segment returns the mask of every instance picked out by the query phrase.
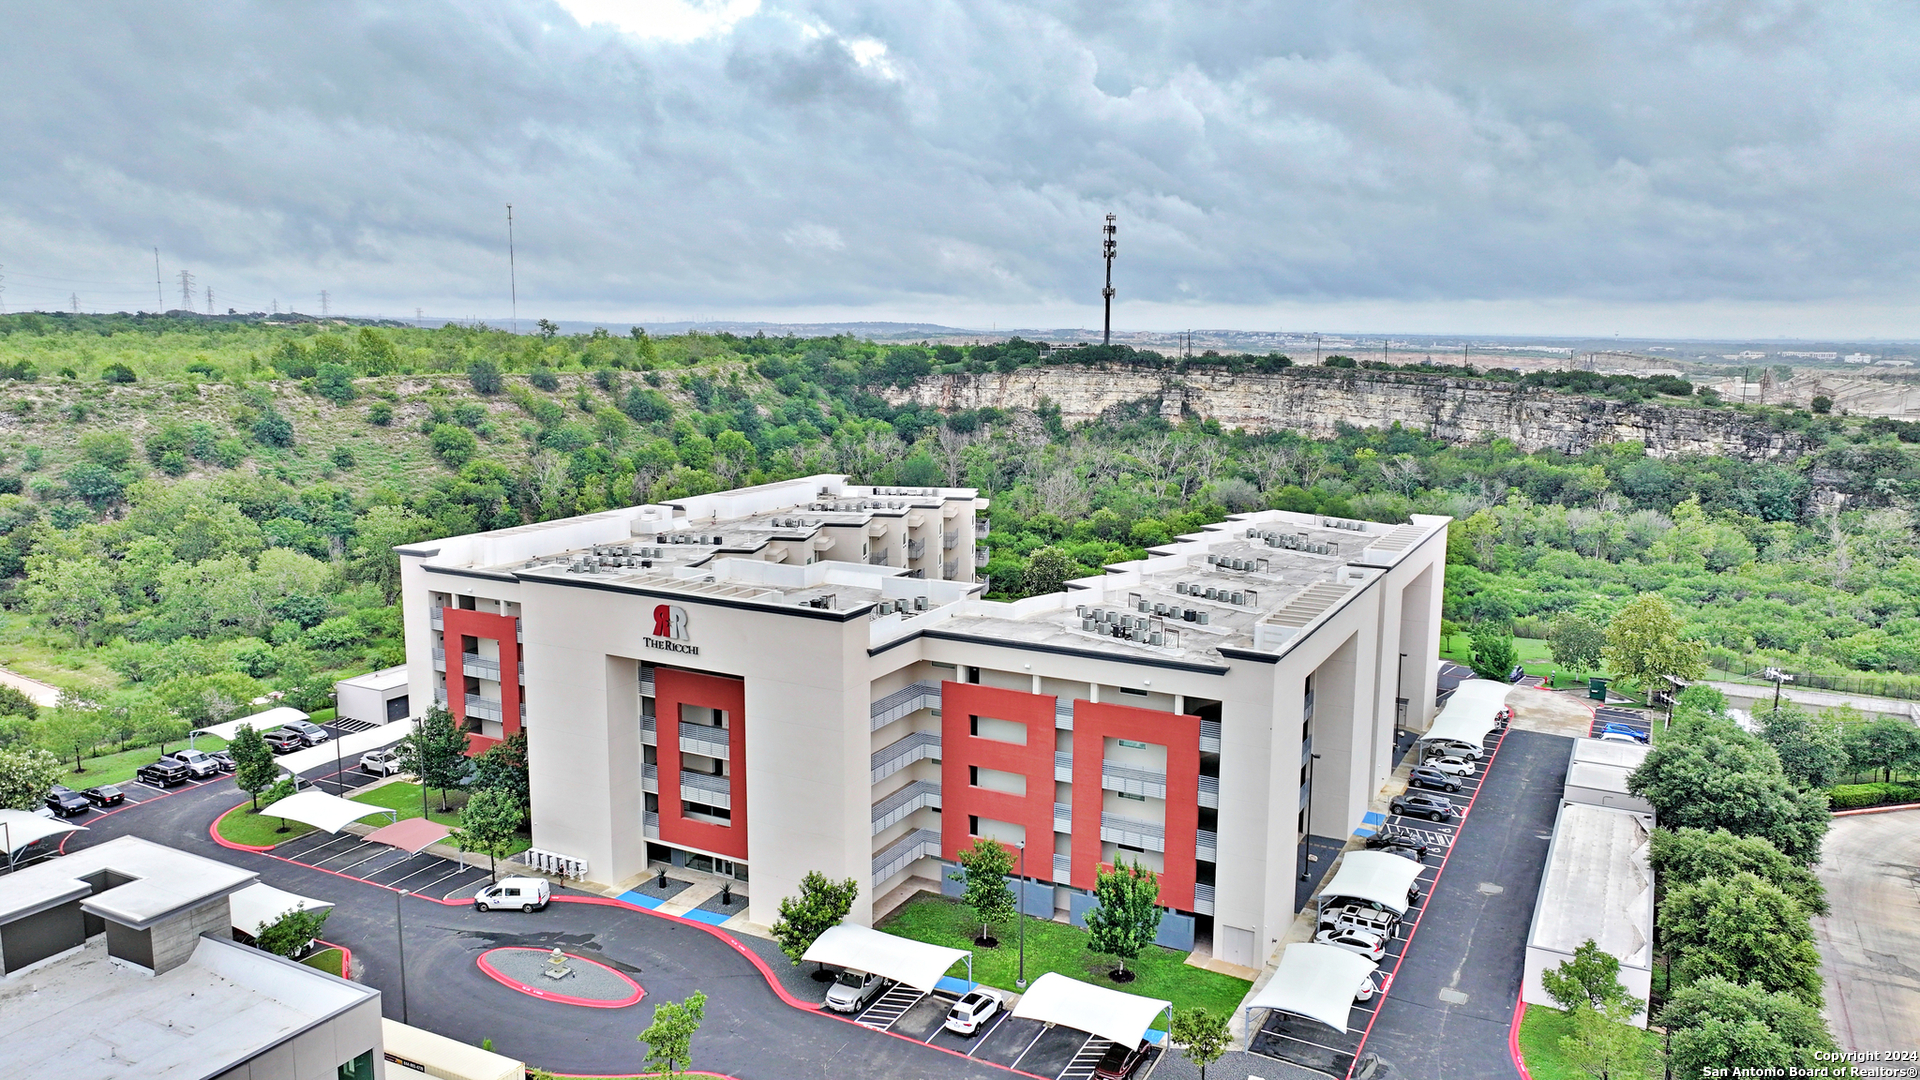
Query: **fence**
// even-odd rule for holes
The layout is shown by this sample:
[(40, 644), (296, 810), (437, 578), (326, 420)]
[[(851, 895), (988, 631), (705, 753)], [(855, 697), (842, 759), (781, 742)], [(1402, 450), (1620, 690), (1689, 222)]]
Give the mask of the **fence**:
[[(1920, 676), (1900, 674), (1849, 673), (1841, 674), (1786, 671), (1791, 677), (1787, 685), (1801, 688), (1906, 700), (1920, 700)], [(1766, 657), (1735, 653), (1725, 650), (1707, 649), (1703, 655), (1707, 665), (1714, 670), (1750, 677), (1776, 663)]]

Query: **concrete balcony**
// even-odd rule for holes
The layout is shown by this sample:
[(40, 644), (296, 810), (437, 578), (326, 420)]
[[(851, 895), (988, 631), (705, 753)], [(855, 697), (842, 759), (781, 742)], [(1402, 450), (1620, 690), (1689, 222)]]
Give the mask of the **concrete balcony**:
[(1217, 834), (1211, 831), (1201, 830), (1196, 833), (1196, 857), (1201, 861), (1213, 863), (1218, 863), (1217, 850)]
[(1215, 776), (1201, 775), (1198, 779), (1198, 805), (1205, 808), (1219, 809), (1219, 778)]
[(975, 568), (983, 568), (987, 566), (990, 559), (990, 549), (983, 546), (975, 548), (974, 563)]
[(990, 533), (990, 521), (987, 519), (981, 519), (977, 518), (974, 523), (974, 537), (978, 540), (987, 538)]
[(656, 697), (654, 672), (650, 670), (642, 670), (639, 682), (639, 693), (645, 697)]
[(1055, 853), (1052, 858), (1053, 881), (1058, 884), (1070, 884), (1071, 878), (1071, 856)]
[(643, 831), (646, 838), (654, 840), (659, 840), (659, 813), (646, 810), (643, 814)]
[(431, 628), (437, 630), (444, 630), (444, 625), (443, 608), (437, 607), (431, 609), (429, 619)]
[(924, 540), (909, 541), (908, 548), (908, 556), (910, 560), (918, 560), (924, 557), (926, 552), (927, 542)]
[(872, 552), (867, 559), (868, 565), (882, 566), (886, 566), (890, 565), (889, 559), (890, 555), (889, 549), (883, 548), (879, 550)]
[(731, 809), (731, 782), (729, 777), (687, 772), (680, 773), (680, 793), (683, 800), (690, 803), (724, 809)]
[(658, 765), (653, 763), (643, 763), (642, 772), (642, 784), (643, 792), (658, 794)]
[(1054, 755), (1054, 774), (1057, 782), (1072, 782), (1072, 756), (1070, 752), (1056, 751)]
[(679, 744), (682, 752), (725, 760), (729, 757), (730, 743), (728, 728), (696, 723), (682, 720), (678, 726)]
[(641, 741), (643, 745), (657, 745), (657, 726), (656, 717), (644, 714), (641, 718)]
[(1162, 800), (1166, 798), (1166, 773), (1160, 771), (1136, 767), (1104, 763), (1102, 770), (1102, 789)]
[(939, 758), (942, 738), (938, 732), (913, 732), (873, 753), (870, 758), (870, 783), (876, 784), (885, 778), (919, 761)]
[(1221, 753), (1221, 723), (1217, 721), (1202, 720), (1200, 725), (1199, 748), (1201, 752), (1214, 753)]
[(1212, 915), (1214, 911), (1214, 886), (1207, 884), (1195, 884), (1194, 909), (1196, 914)]
[(444, 649), (437, 648), (432, 650), (432, 665), (434, 670), (445, 672), (446, 668), (446, 655)]
[(1165, 828), (1163, 823), (1146, 821), (1109, 813), (1101, 813), (1100, 834), (1103, 842), (1110, 842), (1153, 851), (1165, 852)]
[(956, 531), (945, 533), (943, 537), (942, 549), (949, 551), (954, 550), (959, 544), (961, 537), (960, 531)]
[(947, 561), (943, 567), (943, 579), (948, 580), (957, 580), (960, 567), (959, 559)]
[(898, 690), (872, 703), (870, 707), (870, 731), (874, 731), (923, 709), (940, 707), (940, 688), (938, 684), (921, 682)]
[(461, 655), (463, 674), (469, 676), (497, 682), (501, 680), (501, 668), (497, 659), (489, 659), (473, 653), (465, 653)]
[(940, 837), (938, 832), (922, 829), (912, 831), (874, 856), (871, 864), (872, 884), (877, 886), (909, 868), (915, 861), (930, 856), (937, 857), (940, 853)]
[(502, 720), (503, 712), (502, 701), (485, 698), (478, 695), (465, 695), (465, 715), (470, 718), (498, 721)]
[(1071, 833), (1071, 808), (1069, 803), (1055, 803), (1053, 815), (1054, 823), (1054, 832), (1059, 833)]
[(1055, 710), (1055, 728), (1061, 730), (1073, 730), (1073, 701), (1069, 699), (1057, 698)]
[(914, 781), (872, 805), (871, 812), (871, 835), (877, 835), (903, 820), (917, 810), (941, 807), (941, 789), (938, 783), (930, 781)]

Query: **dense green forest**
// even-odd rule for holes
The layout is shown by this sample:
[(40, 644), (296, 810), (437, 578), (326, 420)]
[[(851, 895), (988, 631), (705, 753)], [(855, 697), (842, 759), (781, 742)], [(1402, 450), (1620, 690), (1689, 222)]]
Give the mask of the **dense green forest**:
[[(513, 335), (481, 326), (426, 329), (166, 317), (22, 315), (0, 320), (0, 661), (105, 704), (127, 730), (158, 717), (215, 720), (271, 688), (316, 705), (334, 676), (400, 660), (392, 545), (817, 472), (843, 472), (868, 483), (974, 485), (992, 499), (992, 594), (1022, 596), (1235, 512), (1274, 507), (1393, 521), (1418, 512), (1453, 515), (1446, 615), (1457, 622), (1515, 621), (1524, 630), (1568, 610), (1601, 618), (1638, 592), (1664, 592), (1726, 664), (1766, 659), (1803, 670), (1920, 673), (1920, 560), (1911, 508), (1920, 491), (1920, 459), (1908, 424), (1751, 409), (1754, 423), (1801, 431), (1818, 449), (1795, 460), (1757, 465), (1724, 458), (1654, 458), (1628, 443), (1577, 456), (1521, 452), (1503, 439), (1450, 447), (1408, 429), (1345, 431), (1333, 439), (1226, 431), (1198, 419), (1169, 425), (1150, 400), (1070, 428), (1054, 407), (943, 413), (888, 405), (879, 392), (935, 372), (1097, 359), (1020, 340), (968, 347), (694, 334)], [(1680, 401), (1670, 379), (1565, 386), (1564, 390)], [(1278, 356), (1193, 359), (1272, 371), (1291, 362)], [(1156, 355), (1108, 349), (1097, 362), (1175, 365)]]

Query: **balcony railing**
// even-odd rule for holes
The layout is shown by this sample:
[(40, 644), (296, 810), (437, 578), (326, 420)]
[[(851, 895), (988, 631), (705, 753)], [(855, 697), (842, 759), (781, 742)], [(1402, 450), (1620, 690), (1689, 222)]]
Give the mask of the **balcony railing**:
[(913, 863), (921, 858), (940, 855), (940, 834), (932, 830), (921, 829), (912, 831), (874, 856), (871, 865), (872, 883), (877, 886), (905, 870)]
[(927, 544), (925, 540), (916, 540), (908, 542), (908, 555), (911, 561), (921, 559), (925, 555)]
[(943, 570), (943, 578), (946, 580), (956, 580), (958, 577), (958, 572), (960, 567), (959, 560), (948, 560), (944, 565)]
[(639, 679), (639, 691), (642, 696), (649, 697), (656, 696), (654, 671), (650, 668), (643, 668)]
[(644, 835), (649, 839), (659, 839), (659, 813), (646, 810), (643, 814), (643, 827)]
[(477, 654), (463, 653), (462, 658), (463, 673), (468, 676), (500, 682), (501, 670), (498, 660), (484, 657)]
[(885, 566), (889, 565), (890, 550), (885, 547), (871, 553), (866, 561), (870, 565)]
[(943, 537), (942, 550), (953, 550), (959, 545), (960, 537), (960, 532), (956, 531), (945, 533)]
[(502, 719), (502, 702), (468, 693), (465, 697), (465, 715), (470, 718), (498, 721)]
[(1202, 752), (1221, 753), (1221, 723), (1217, 721), (1202, 720), (1200, 725), (1199, 748)]
[(1071, 808), (1069, 803), (1055, 803), (1053, 815), (1054, 825), (1054, 831), (1058, 833), (1071, 833)]
[(983, 546), (975, 548), (974, 563), (975, 568), (983, 568), (987, 566), (990, 559), (990, 549)]
[(940, 688), (938, 684), (921, 682), (898, 690), (872, 703), (870, 707), (870, 730), (877, 730), (922, 709), (940, 707)]
[(1065, 730), (1073, 730), (1073, 700), (1057, 697), (1055, 711), (1055, 723), (1056, 729)]
[(680, 775), (680, 791), (682, 799), (692, 803), (725, 809), (731, 809), (731, 782), (729, 777), (683, 771)]
[(681, 720), (678, 727), (680, 749), (686, 753), (724, 759), (729, 756), (729, 732), (727, 728)]
[(446, 660), (445, 649), (437, 648), (432, 650), (433, 670), (446, 671)]
[(1201, 830), (1196, 833), (1196, 857), (1201, 861), (1217, 863), (1217, 834), (1211, 831)]
[(1072, 756), (1070, 752), (1056, 751), (1054, 755), (1054, 770), (1056, 782), (1071, 782), (1073, 778), (1072, 773)]
[(1194, 911), (1198, 914), (1212, 915), (1214, 911), (1214, 886), (1207, 884), (1196, 884), (1194, 896)]
[(974, 535), (976, 539), (984, 539), (988, 537), (990, 533), (990, 521), (987, 519), (981, 519), (977, 518), (974, 523)]
[(431, 628), (437, 630), (444, 630), (444, 626), (443, 607), (436, 607), (431, 609), (429, 619)]
[(642, 786), (643, 792), (658, 794), (658, 766), (654, 763), (643, 763), (642, 772)]
[(1100, 834), (1103, 842), (1110, 842), (1148, 850), (1165, 852), (1165, 828), (1163, 823), (1145, 821), (1109, 813), (1101, 813)]
[(641, 741), (643, 745), (657, 745), (657, 726), (656, 717), (644, 714), (641, 718)]
[(1219, 780), (1218, 776), (1201, 775), (1198, 779), (1198, 805), (1205, 808), (1219, 809)]
[(1053, 868), (1053, 879), (1056, 884), (1069, 884), (1071, 879), (1071, 856), (1057, 853), (1052, 856)]
[(941, 790), (939, 784), (931, 781), (914, 781), (874, 804), (871, 811), (871, 835), (877, 835), (903, 820), (917, 810), (941, 807)]
[(1166, 798), (1166, 772), (1136, 767), (1103, 763), (1101, 785), (1103, 789), (1133, 795), (1162, 799)]
[(937, 732), (921, 731), (911, 733), (873, 753), (870, 758), (870, 783), (877, 784), (883, 779), (918, 761), (938, 758), (941, 747), (941, 735)]

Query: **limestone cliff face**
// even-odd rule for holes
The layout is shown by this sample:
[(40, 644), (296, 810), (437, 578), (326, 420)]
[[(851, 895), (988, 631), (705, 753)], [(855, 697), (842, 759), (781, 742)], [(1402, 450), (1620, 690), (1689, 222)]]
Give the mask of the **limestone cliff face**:
[(1651, 403), (1629, 404), (1477, 380), (1360, 370), (1296, 369), (1275, 373), (1190, 372), (1179, 375), (1140, 370), (1064, 367), (1021, 369), (1013, 372), (930, 376), (906, 389), (885, 392), (895, 406), (909, 401), (943, 410), (1034, 407), (1044, 398), (1056, 404), (1067, 422), (1089, 421), (1116, 406), (1150, 400), (1171, 421), (1189, 415), (1252, 431), (1288, 429), (1315, 436), (1333, 436), (1339, 424), (1378, 429), (1396, 423), (1449, 442), (1469, 442), (1487, 435), (1507, 438), (1527, 452), (1549, 448), (1575, 454), (1609, 442), (1640, 441), (1651, 455), (1712, 454), (1752, 460), (1794, 456), (1806, 448), (1799, 436), (1766, 430), (1750, 418), (1728, 410)]

